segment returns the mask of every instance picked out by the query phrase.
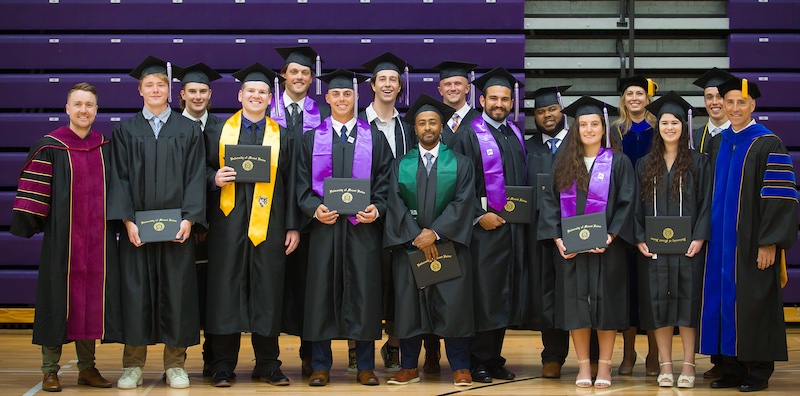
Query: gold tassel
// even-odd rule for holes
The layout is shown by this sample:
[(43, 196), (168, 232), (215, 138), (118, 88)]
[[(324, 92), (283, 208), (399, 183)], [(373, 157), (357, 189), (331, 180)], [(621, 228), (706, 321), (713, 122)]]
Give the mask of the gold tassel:
[(741, 88), (743, 98), (748, 98), (748, 86), (749, 88), (748, 80), (745, 78), (743, 78), (742, 81), (742, 90)]

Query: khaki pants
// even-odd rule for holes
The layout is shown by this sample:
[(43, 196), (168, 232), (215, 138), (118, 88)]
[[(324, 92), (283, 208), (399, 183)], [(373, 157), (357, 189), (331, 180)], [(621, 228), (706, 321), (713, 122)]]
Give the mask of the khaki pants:
[[(144, 367), (146, 361), (147, 351), (147, 346), (141, 346), (125, 345), (123, 356), (123, 368), (136, 367)], [(182, 348), (170, 347), (165, 345), (163, 357), (164, 370), (177, 367), (184, 368), (185, 356), (186, 348)]]
[[(78, 361), (77, 366), (80, 371), (94, 367), (95, 363), (95, 340), (74, 340)], [(47, 346), (42, 346), (42, 372), (46, 373), (50, 371), (57, 371), (61, 368), (58, 363), (62, 354), (62, 346), (57, 346), (53, 347)]]

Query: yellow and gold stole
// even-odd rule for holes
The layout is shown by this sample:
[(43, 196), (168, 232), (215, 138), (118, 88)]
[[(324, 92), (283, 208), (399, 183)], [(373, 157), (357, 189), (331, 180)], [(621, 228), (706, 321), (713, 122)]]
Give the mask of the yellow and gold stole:
[[(254, 197), (251, 209), (248, 231), (248, 236), (255, 246), (266, 240), (277, 173), (280, 145), (280, 131), (279, 126), (272, 118), (267, 117), (262, 145), (271, 147), (270, 154), (270, 182), (255, 182)], [(221, 132), (219, 144), (219, 159), (220, 167), (225, 166), (225, 146), (238, 144), (241, 126), (242, 111), (240, 110), (225, 122)], [(220, 203), (220, 208), (227, 217), (235, 205), (235, 184), (231, 183), (221, 188)]]

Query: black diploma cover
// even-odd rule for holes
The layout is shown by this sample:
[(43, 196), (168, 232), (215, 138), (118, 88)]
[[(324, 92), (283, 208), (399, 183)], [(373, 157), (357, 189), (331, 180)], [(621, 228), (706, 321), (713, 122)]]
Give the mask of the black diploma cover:
[(536, 178), (536, 206), (537, 210), (541, 209), (542, 202), (544, 197), (547, 192), (551, 190), (552, 183), (552, 179), (550, 174), (544, 173), (537, 173)]
[(607, 247), (607, 227), (606, 223), (605, 212), (598, 212), (596, 213), (579, 215), (562, 219), (562, 241), (566, 249), (565, 254), (580, 253), (597, 248), (603, 248)]
[(151, 242), (163, 242), (175, 240), (175, 236), (179, 232), (182, 219), (182, 209), (166, 209), (164, 210), (135, 211), (135, 223), (138, 228), (140, 240), (144, 243)]
[(505, 220), (510, 223), (519, 223), (530, 224), (532, 220), (533, 191), (533, 187), (529, 186), (505, 186), (506, 191), (507, 201), (503, 209), (499, 215)]
[(240, 183), (270, 182), (271, 150), (271, 146), (253, 145), (225, 145), (225, 164), (231, 167), (236, 171), (235, 182)]
[(645, 216), (645, 229), (646, 243), (648, 248), (651, 253), (660, 254), (685, 254), (691, 242), (691, 216)]
[(324, 191), (324, 204), (330, 212), (336, 210), (339, 214), (346, 215), (355, 215), (360, 211), (364, 211), (370, 204), (371, 191), (370, 186), (370, 179), (362, 178), (326, 178), (323, 185)]
[(436, 245), (438, 252), (438, 258), (432, 262), (427, 260), (424, 254), (421, 250), (417, 249), (408, 252), (408, 256), (416, 284), (419, 289), (438, 283), (459, 277), (462, 275), (459, 262), (456, 253), (455, 248), (452, 241), (440, 245)]

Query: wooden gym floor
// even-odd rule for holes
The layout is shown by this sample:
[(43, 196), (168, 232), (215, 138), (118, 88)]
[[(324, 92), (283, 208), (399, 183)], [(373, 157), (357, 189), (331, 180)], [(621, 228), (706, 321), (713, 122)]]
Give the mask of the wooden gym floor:
[[(115, 384), (112, 389), (99, 389), (77, 385), (78, 374), (73, 345), (66, 345), (62, 356), (60, 376), (64, 395), (88, 394), (101, 395), (227, 395), (260, 394), (291, 395), (299, 394), (336, 395), (378, 395), (388, 392), (398, 395), (578, 395), (601, 394), (678, 396), (693, 395), (703, 396), (708, 395), (718, 396), (739, 394), (738, 390), (721, 390), (708, 388), (709, 381), (702, 379), (702, 373), (711, 367), (708, 356), (697, 356), (697, 383), (695, 389), (659, 388), (654, 377), (645, 377), (644, 369), (647, 341), (644, 335), (637, 336), (637, 363), (632, 377), (613, 376), (613, 386), (607, 390), (581, 389), (574, 386), (577, 363), (572, 351), (563, 368), (561, 379), (542, 379), (540, 357), (542, 345), (539, 333), (527, 331), (508, 331), (504, 346), (504, 356), (508, 360), (507, 367), (518, 375), (515, 381), (495, 381), (491, 384), (476, 384), (468, 388), (458, 388), (452, 385), (452, 378), (446, 358), (442, 358), (442, 373), (434, 375), (421, 374), (421, 382), (402, 386), (385, 385), (389, 374), (385, 373), (378, 353), (376, 353), (376, 372), (381, 380), (381, 386), (369, 387), (357, 384), (354, 375), (346, 373), (346, 342), (334, 341), (334, 365), (329, 386), (319, 388), (309, 387), (300, 374), (300, 364), (297, 354), (299, 338), (284, 335), (280, 339), (283, 372), (293, 381), (289, 387), (277, 387), (249, 379), (254, 363), (248, 335), (243, 336), (239, 363), (237, 368), (238, 380), (231, 388), (212, 388), (208, 379), (201, 376), (202, 360), (200, 346), (189, 348), (186, 368), (193, 385), (187, 390), (171, 390), (162, 380), (161, 352), (163, 347), (159, 345), (149, 347), (149, 359), (144, 371), (144, 384), (135, 390), (120, 390), (115, 387), (121, 372), (122, 344), (102, 344), (97, 347), (97, 367), (104, 377)], [(41, 395), (41, 356), (39, 347), (31, 344), (31, 330), (0, 330), (0, 395)], [(797, 394), (800, 383), (800, 327), (795, 326), (788, 329), (789, 362), (778, 362), (767, 391), (772, 396)], [(676, 336), (674, 341), (675, 377), (680, 371), (680, 339)], [(615, 371), (622, 357), (622, 338), (618, 336), (613, 358)], [(383, 342), (376, 342), (376, 348), (380, 348)]]

